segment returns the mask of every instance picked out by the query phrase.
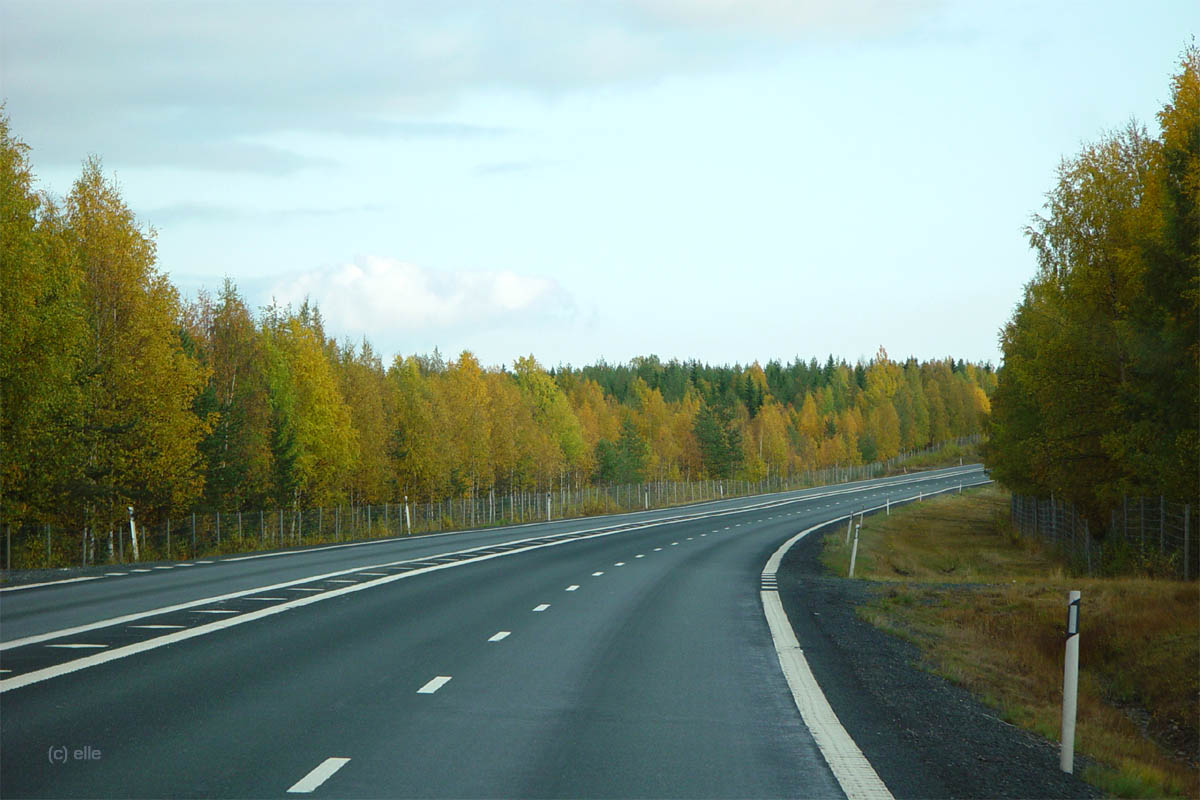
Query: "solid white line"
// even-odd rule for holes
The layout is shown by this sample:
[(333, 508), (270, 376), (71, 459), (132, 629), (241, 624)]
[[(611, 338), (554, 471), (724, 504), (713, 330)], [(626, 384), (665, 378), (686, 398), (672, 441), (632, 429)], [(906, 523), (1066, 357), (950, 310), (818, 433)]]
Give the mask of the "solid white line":
[(141, 624), (139, 625), (131, 625), (126, 627), (140, 629), (160, 629), (164, 630), (169, 629), (182, 629), (186, 627), (182, 625), (154, 624)]
[(568, 592), (573, 592), (579, 589), (579, 585), (570, 585), (564, 590)]
[[(783, 672), (804, 721), (844, 792), (849, 800), (892, 800), (892, 795), (869, 762), (841, 724), (812, 673), (781, 602), (777, 589), (759, 591), (766, 617)], [(773, 553), (764, 567), (761, 577), (764, 581), (774, 581), (783, 557), (795, 543), (813, 531), (835, 524), (863, 512), (880, 510), (884, 506), (877, 506), (814, 525), (792, 536)], [(958, 487), (949, 487), (933, 494), (952, 491)]]
[(508, 637), (512, 633), (509, 631), (499, 631), (486, 641), (493, 642), (497, 642), (502, 640)]
[(420, 694), (431, 694), (436, 692), (443, 686), (451, 680), (451, 676), (438, 676), (429, 681), (416, 692)]
[(63, 644), (50, 644), (45, 646), (49, 647), (67, 649), (100, 649), (110, 647), (106, 644), (84, 643), (65, 643)]
[(288, 793), (310, 793), (320, 786), (334, 774), (350, 761), (350, 758), (332, 757), (327, 759), (287, 790)]
[[(0, 588), (0, 592), (9, 592), (41, 587), (51, 585), (55, 585), (95, 580), (105, 576), (89, 576), (76, 578), (66, 579), (59, 581), (51, 581)], [(113, 573), (122, 575), (126, 573)]]
[(605, 573), (602, 571), (597, 571), (592, 573), (592, 576), (595, 577), (603, 575)]
[(544, 611), (550, 607), (550, 604), (543, 603), (533, 608), (532, 611), (536, 612), (540, 612)]
[(767, 620), (784, 675), (803, 720), (848, 800), (891, 800), (891, 793), (841, 724), (815, 679), (784, 611), (777, 590), (760, 591)]

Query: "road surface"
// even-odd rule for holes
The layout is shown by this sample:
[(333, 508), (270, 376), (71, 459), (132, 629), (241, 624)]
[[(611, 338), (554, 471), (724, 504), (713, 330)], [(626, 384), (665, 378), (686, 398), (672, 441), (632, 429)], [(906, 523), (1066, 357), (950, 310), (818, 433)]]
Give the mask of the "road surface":
[(986, 480), (978, 465), (851, 484), (638, 513), (240, 557), (117, 568), (101, 579), (0, 590), (0, 793), (7, 797), (635, 797), (841, 797), (844, 789), (801, 718), (764, 615), (759, 579), (772, 552), (799, 531), (857, 510)]

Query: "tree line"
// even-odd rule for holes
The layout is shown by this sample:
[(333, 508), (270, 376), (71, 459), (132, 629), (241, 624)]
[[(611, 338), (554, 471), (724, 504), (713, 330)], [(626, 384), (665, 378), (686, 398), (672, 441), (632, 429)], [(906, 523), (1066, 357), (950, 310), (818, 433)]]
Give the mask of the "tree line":
[(985, 459), (994, 476), (1017, 492), (1068, 499), (1095, 521), (1106, 520), (1123, 495), (1158, 495), (1195, 503), (1200, 482), (1200, 74), (1200, 52), (1194, 44), (1186, 49), (1170, 88), (1170, 99), (1157, 114), (1160, 130), (1157, 138), (1133, 122), (1087, 146), (1059, 166), (1056, 183), (1046, 196), (1045, 215), (1036, 215), (1026, 232), (1039, 266), (1011, 320), (1002, 330), (1003, 364), (992, 403), (991, 433)]
[(65, 199), (37, 191), (28, 152), (0, 115), (0, 257), (0, 417), (0, 514), (5, 525), (44, 523), (104, 530), (124, 518), (129, 504), (146, 520), (187, 511), (287, 508), (477, 497), (482, 493), (677, 479), (776, 477), (814, 468), (863, 464), (984, 430), (996, 381), (992, 366), (945, 360), (894, 362), (883, 349), (866, 364), (833, 359), (729, 366), (639, 358), (627, 364), (545, 368), (529, 355), (508, 366), (484, 367), (470, 351), (448, 361), (438, 352), (384, 359), (368, 341), (339, 341), (329, 334), (316, 304), (252, 309), (228, 278), (220, 290), (185, 300), (157, 267), (154, 231), (139, 224), (97, 159), (90, 158)]

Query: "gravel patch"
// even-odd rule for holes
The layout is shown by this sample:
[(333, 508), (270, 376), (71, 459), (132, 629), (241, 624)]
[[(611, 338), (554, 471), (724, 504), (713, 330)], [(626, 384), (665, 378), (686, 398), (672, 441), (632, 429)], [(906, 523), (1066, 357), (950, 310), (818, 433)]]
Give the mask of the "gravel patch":
[[(920, 668), (921, 654), (915, 645), (881, 631), (857, 616), (854, 609), (871, 599), (868, 583), (828, 577), (818, 560), (823, 536), (814, 532), (793, 546), (783, 561), (777, 576), (782, 601), (811, 669), (843, 725), (896, 798), (1090, 798), (1103, 796), (1096, 788), (1059, 770), (1059, 745), (1001, 721), (969, 692)], [(1076, 772), (1085, 766), (1076, 755)]]

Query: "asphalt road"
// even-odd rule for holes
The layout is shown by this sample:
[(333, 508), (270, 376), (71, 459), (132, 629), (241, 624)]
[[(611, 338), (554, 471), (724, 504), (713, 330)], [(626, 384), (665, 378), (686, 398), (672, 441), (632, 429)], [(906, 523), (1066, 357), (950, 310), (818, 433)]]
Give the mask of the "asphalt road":
[(301, 793), (334, 797), (841, 797), (841, 789), (797, 711), (763, 615), (758, 586), (764, 563), (794, 533), (847, 512), (984, 479), (977, 466), (854, 484), (650, 512), (194, 563), (85, 581), (0, 591), (0, 796), (13, 797), (269, 797)]

